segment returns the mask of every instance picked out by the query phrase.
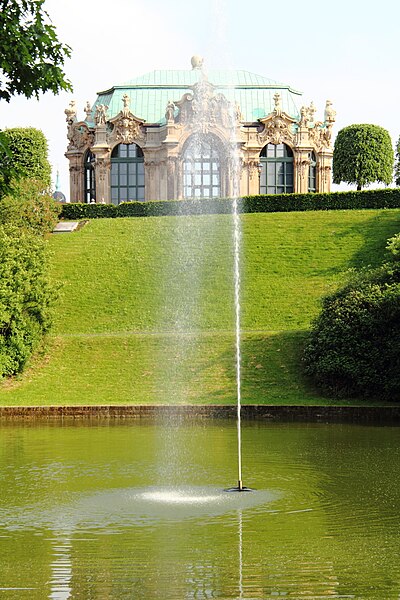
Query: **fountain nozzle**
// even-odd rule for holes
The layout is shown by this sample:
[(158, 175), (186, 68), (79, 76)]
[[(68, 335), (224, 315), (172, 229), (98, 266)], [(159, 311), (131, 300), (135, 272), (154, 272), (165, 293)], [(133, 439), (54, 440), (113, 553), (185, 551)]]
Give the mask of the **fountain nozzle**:
[(248, 492), (255, 491), (251, 488), (249, 488), (245, 486), (243, 486), (242, 480), (240, 480), (238, 481), (238, 485), (239, 486), (226, 489), (225, 491), (230, 492)]

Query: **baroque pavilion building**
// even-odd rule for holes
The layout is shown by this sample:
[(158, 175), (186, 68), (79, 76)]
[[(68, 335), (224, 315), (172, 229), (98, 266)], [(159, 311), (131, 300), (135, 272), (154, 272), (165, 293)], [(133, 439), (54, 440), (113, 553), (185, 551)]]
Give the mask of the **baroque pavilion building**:
[(316, 120), (314, 105), (298, 107), (302, 94), (289, 86), (246, 71), (203, 71), (203, 60), (195, 55), (192, 59), (192, 70), (153, 71), (124, 84), (99, 93), (94, 105), (86, 104), (84, 120), (78, 120), (75, 101), (65, 110), (69, 142), (66, 156), (70, 162), (70, 202), (118, 203), (128, 201), (230, 197), (236, 195), (274, 194), (297, 192), (330, 192), (333, 151), (331, 141), (335, 112), (330, 101), (326, 102), (323, 121)]

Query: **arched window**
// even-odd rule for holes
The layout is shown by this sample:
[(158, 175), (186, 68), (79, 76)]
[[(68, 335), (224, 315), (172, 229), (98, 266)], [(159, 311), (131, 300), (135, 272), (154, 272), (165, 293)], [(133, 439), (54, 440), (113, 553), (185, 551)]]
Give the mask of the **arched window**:
[(140, 147), (135, 144), (119, 144), (113, 150), (111, 156), (111, 203), (118, 204), (122, 202), (138, 200), (142, 202), (145, 198), (144, 167), (144, 160), (143, 153)]
[(293, 184), (293, 153), (290, 147), (285, 144), (267, 144), (262, 150), (260, 154), (260, 161), (262, 165), (260, 179), (260, 194), (272, 194), (291, 193), (294, 191)]
[(311, 192), (316, 192), (316, 175), (317, 171), (316, 166), (316, 157), (314, 152), (312, 152), (310, 156), (309, 174), (308, 177), (308, 191)]
[(189, 141), (183, 155), (183, 196), (188, 199), (193, 198), (216, 198), (221, 196), (221, 167), (220, 154), (216, 139), (212, 136), (193, 136)]
[(85, 155), (84, 168), (84, 194), (85, 202), (88, 203), (96, 199), (95, 182), (95, 169), (94, 171), (95, 156), (92, 152), (88, 150)]

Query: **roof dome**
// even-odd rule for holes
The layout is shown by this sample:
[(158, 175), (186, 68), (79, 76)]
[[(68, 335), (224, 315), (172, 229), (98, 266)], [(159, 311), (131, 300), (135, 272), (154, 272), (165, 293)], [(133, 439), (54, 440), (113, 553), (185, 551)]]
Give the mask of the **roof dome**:
[(222, 94), (235, 105), (239, 104), (244, 122), (254, 122), (272, 112), (274, 108), (273, 96), (278, 92), (281, 97), (282, 110), (294, 118), (299, 117), (299, 111), (297, 103), (301, 97), (301, 92), (294, 90), (290, 86), (244, 70), (214, 70), (206, 71), (198, 66), (190, 70), (156, 70), (145, 74), (120, 85), (116, 85), (108, 90), (100, 92), (92, 109), (92, 118), (95, 113), (96, 105), (101, 104), (108, 106), (107, 118), (111, 119), (119, 113), (124, 105), (122, 99), (125, 94), (130, 98), (130, 110), (137, 117), (149, 123), (165, 124), (165, 110), (169, 101), (178, 102), (184, 94), (191, 92), (191, 86), (205, 78), (215, 87), (215, 92)]

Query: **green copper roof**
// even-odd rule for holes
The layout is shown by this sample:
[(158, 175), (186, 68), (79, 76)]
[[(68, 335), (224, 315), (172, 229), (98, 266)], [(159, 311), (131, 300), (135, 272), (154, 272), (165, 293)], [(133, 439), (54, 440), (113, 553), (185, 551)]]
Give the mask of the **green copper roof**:
[[(148, 123), (164, 123), (166, 106), (169, 101), (179, 101), (185, 93), (190, 92), (190, 87), (199, 81), (202, 77), (202, 71), (198, 69), (191, 70), (159, 70), (148, 73), (129, 81), (124, 84), (115, 86), (99, 94), (95, 104), (104, 104), (108, 106), (108, 119), (116, 116), (121, 110), (123, 106), (122, 97), (126, 94), (131, 98), (130, 109), (135, 116), (144, 120)], [(297, 117), (299, 113), (297, 102), (302, 94), (289, 86), (250, 72), (241, 70), (213, 70), (205, 73), (209, 82), (214, 85), (217, 93), (222, 93), (230, 102), (239, 104), (245, 121), (252, 122), (269, 114), (274, 108), (273, 96), (277, 92), (281, 94), (282, 109), (293, 117)]]

